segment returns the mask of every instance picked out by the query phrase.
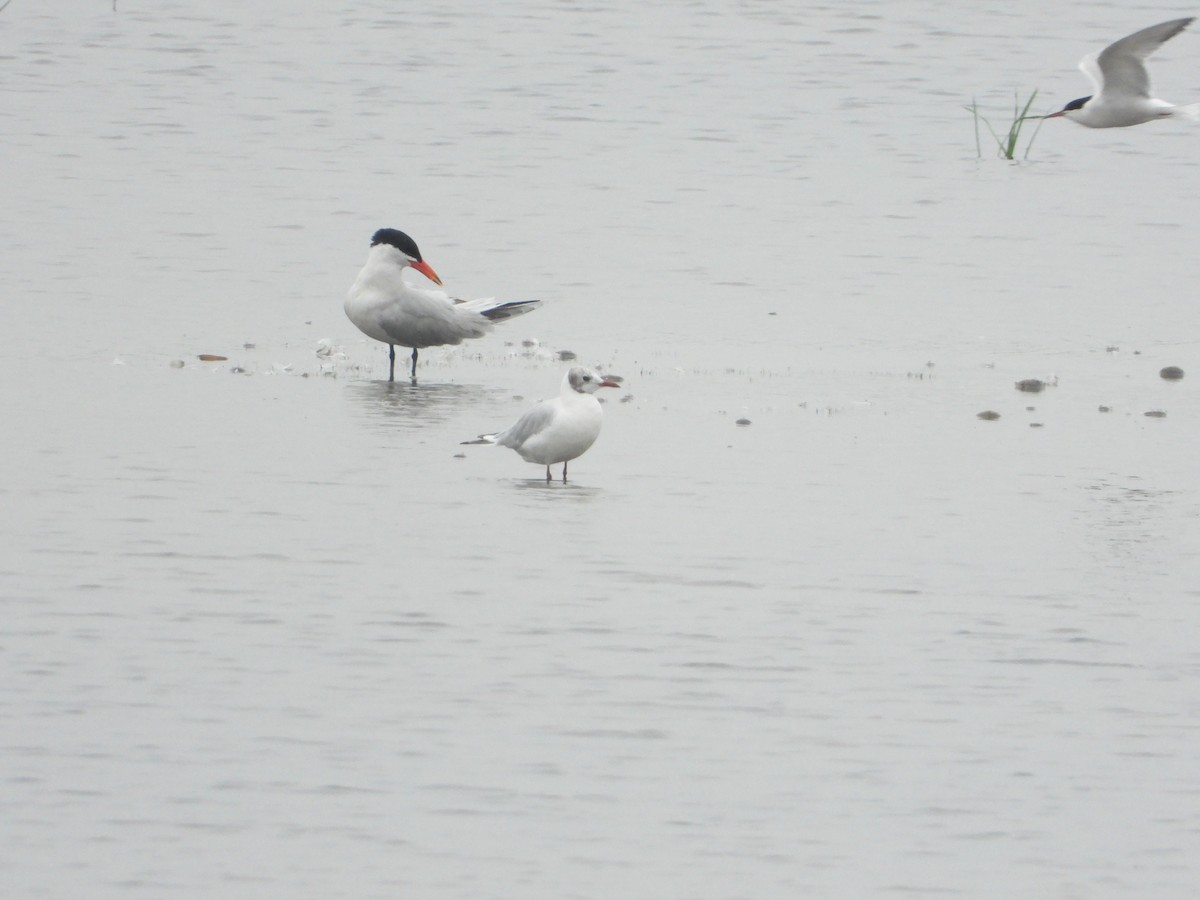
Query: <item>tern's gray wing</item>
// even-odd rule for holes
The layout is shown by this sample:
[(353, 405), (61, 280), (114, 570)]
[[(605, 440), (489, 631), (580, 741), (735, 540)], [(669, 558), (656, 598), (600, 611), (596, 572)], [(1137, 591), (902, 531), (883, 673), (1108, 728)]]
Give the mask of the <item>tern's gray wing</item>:
[(1144, 98), (1150, 97), (1150, 79), (1143, 62), (1164, 43), (1185, 29), (1194, 19), (1189, 17), (1166, 22), (1143, 29), (1114, 42), (1099, 53), (1085, 58), (1080, 64), (1080, 68), (1109, 96), (1120, 95)]
[(1104, 76), (1099, 66), (1098, 62), (1099, 52), (1084, 57), (1079, 64), (1079, 68), (1092, 82), (1094, 86), (1093, 94), (1096, 95), (1100, 94), (1104, 87)]
[(384, 304), (377, 314), (377, 324), (391, 343), (414, 348), (460, 344), (464, 339), (477, 338), (489, 333), (493, 327), (487, 319), (461, 305), (455, 305), (445, 293), (406, 285), (404, 290), (398, 294), (397, 302)]
[(495, 442), (499, 445), (519, 450), (529, 439), (545, 430), (553, 419), (556, 407), (553, 400), (543, 400), (527, 412), (511, 426), (496, 435)]

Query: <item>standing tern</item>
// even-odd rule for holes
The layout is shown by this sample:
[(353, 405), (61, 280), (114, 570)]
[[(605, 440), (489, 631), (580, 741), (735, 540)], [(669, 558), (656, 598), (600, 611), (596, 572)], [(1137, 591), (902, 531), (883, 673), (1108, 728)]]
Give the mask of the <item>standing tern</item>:
[(1044, 117), (1049, 118), (1064, 117), (1090, 128), (1128, 127), (1156, 119), (1177, 116), (1195, 118), (1200, 112), (1200, 104), (1177, 106), (1151, 96), (1149, 75), (1143, 62), (1168, 40), (1178, 34), (1194, 21), (1193, 16), (1169, 21), (1140, 30), (1081, 60), (1079, 67), (1096, 86), (1096, 94), (1071, 101), (1061, 110)]
[(345, 302), (346, 316), (367, 336), (389, 345), (389, 381), (394, 381), (395, 345), (412, 348), (411, 377), (415, 379), (418, 350), (432, 346), (460, 344), (464, 339), (481, 337), (492, 330), (492, 323), (524, 314), (541, 305), (541, 300), (499, 301), (489, 298), (466, 301), (458, 300), (441, 291), (419, 288), (407, 283), (401, 275), (409, 267), (421, 273), (438, 285), (443, 284), (435, 271), (424, 260), (414, 240), (397, 229), (383, 228), (373, 234), (367, 261), (352, 286)]
[(603, 417), (602, 406), (593, 394), (601, 387), (619, 387), (618, 382), (584, 367), (576, 366), (569, 369), (563, 379), (558, 397), (541, 401), (505, 430), (492, 434), (481, 435), (475, 440), (461, 442), (465, 444), (492, 444), (512, 448), (526, 461), (546, 466), (546, 482), (552, 482), (551, 465), (563, 462), (563, 482), (567, 482), (567, 463), (580, 456), (590, 448), (600, 433)]

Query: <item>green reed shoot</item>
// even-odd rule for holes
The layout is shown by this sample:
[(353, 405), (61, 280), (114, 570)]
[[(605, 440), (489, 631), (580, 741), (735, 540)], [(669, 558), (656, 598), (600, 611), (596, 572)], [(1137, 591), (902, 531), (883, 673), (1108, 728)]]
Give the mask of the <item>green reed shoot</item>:
[(1034, 90), (1025, 103), (1021, 105), (1018, 95), (1014, 91), (1013, 119), (1003, 137), (997, 132), (988, 119), (981, 114), (973, 97), (971, 106), (963, 107), (973, 115), (977, 156), (982, 157), (979, 123), (982, 121), (996, 143), (999, 157), (1009, 160), (1015, 159), (1020, 136), (1024, 122), (1028, 119), (1038, 119), (1039, 123), (1026, 145), (1022, 159), (1028, 159), (1029, 153), (1044, 120), (1043, 116), (1030, 116), (1029, 112), (1036, 98), (1038, 91)]

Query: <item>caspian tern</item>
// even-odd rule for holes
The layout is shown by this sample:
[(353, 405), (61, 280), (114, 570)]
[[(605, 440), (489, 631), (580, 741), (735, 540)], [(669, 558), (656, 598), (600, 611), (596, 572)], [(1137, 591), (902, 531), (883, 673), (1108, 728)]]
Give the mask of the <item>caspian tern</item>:
[(461, 442), (465, 444), (492, 444), (512, 448), (526, 461), (546, 466), (546, 482), (552, 481), (550, 466), (563, 462), (563, 482), (567, 482), (567, 463), (580, 456), (590, 448), (600, 433), (603, 417), (602, 406), (593, 394), (601, 387), (619, 387), (619, 383), (585, 367), (576, 366), (569, 369), (563, 379), (558, 397), (541, 401), (508, 428), (497, 433), (481, 435), (475, 440)]
[(1065, 117), (1089, 128), (1128, 127), (1156, 119), (1177, 116), (1195, 118), (1200, 112), (1200, 104), (1177, 106), (1150, 96), (1150, 80), (1144, 61), (1164, 43), (1185, 29), (1195, 18), (1189, 17), (1169, 21), (1140, 30), (1113, 43), (1101, 51), (1088, 55), (1078, 65), (1096, 86), (1096, 94), (1071, 101), (1062, 109), (1043, 118)]
[(401, 231), (384, 227), (373, 234), (367, 261), (352, 286), (345, 302), (346, 315), (367, 336), (389, 345), (389, 381), (394, 381), (395, 345), (412, 348), (411, 377), (415, 379), (418, 350), (432, 346), (460, 344), (464, 339), (481, 337), (492, 330), (492, 323), (526, 313), (541, 305), (541, 300), (499, 301), (489, 298), (466, 301), (458, 300), (441, 291), (418, 288), (406, 282), (402, 276), (404, 269), (413, 268), (438, 285), (442, 283), (435, 271), (424, 261), (414, 240)]

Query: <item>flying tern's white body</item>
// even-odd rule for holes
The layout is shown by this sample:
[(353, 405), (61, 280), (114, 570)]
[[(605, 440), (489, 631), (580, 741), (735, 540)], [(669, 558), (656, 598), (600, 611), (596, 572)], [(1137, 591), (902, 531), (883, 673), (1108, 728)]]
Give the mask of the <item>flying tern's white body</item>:
[(1096, 86), (1095, 94), (1072, 101), (1061, 110), (1045, 118), (1064, 117), (1090, 128), (1128, 127), (1157, 119), (1178, 116), (1194, 118), (1200, 113), (1200, 104), (1177, 106), (1150, 95), (1150, 80), (1144, 61), (1164, 43), (1178, 34), (1192, 22), (1194, 18), (1183, 18), (1154, 25), (1120, 39), (1099, 52), (1087, 55), (1078, 66)]
[(403, 276), (405, 268), (413, 268), (440, 284), (436, 274), (422, 259), (414, 242), (401, 232), (382, 228), (374, 237), (367, 261), (350, 289), (344, 305), (348, 317), (365, 335), (389, 345), (394, 369), (394, 345), (413, 348), (413, 377), (415, 377), (417, 350), (433, 346), (456, 345), (467, 339), (480, 337), (491, 331), (494, 322), (525, 313), (540, 305), (540, 301), (500, 301), (490, 298), (461, 302), (438, 290), (421, 288), (408, 283)]
[(580, 456), (591, 447), (599, 435), (603, 419), (602, 406), (593, 394), (599, 387), (618, 387), (617, 383), (591, 370), (576, 365), (565, 374), (558, 397), (541, 401), (505, 430), (463, 443), (487, 443), (512, 448), (526, 461), (546, 466), (546, 480), (551, 481), (550, 465), (564, 463), (563, 478), (566, 482), (568, 462)]

